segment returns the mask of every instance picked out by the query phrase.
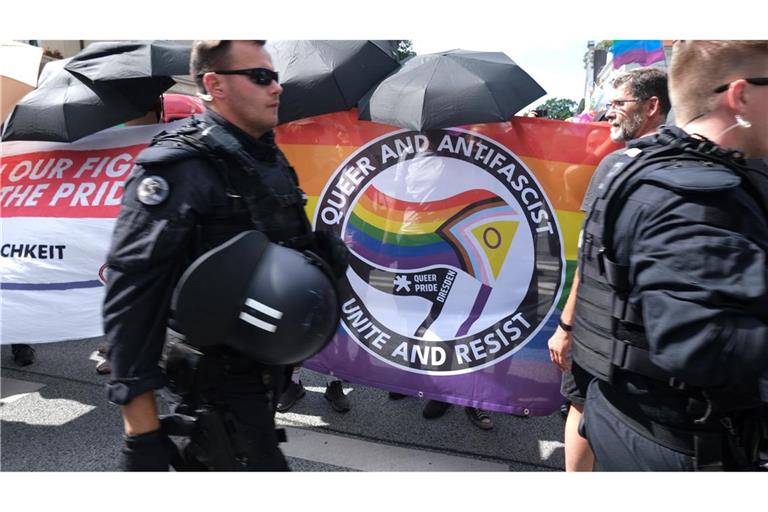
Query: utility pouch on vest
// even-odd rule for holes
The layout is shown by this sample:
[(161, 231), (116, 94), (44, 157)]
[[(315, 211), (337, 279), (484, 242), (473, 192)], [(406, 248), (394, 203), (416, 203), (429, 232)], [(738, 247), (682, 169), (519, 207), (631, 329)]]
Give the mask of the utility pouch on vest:
[(185, 337), (168, 328), (167, 333), (166, 344), (163, 356), (163, 362), (168, 380), (168, 387), (174, 393), (184, 398), (191, 397), (197, 393), (197, 374), (203, 353), (183, 342)]
[[(584, 224), (584, 244), (580, 252), (580, 271), (581, 283), (579, 287), (573, 333), (574, 344), (573, 359), (588, 372), (603, 380), (611, 382), (616, 368), (643, 375), (679, 388), (685, 385), (651, 362), (648, 342), (645, 333), (641, 308), (632, 304), (629, 300), (632, 285), (628, 266), (617, 260), (613, 252), (615, 223), (626, 202), (625, 198), (646, 181), (658, 182), (655, 171), (669, 166), (679, 167), (685, 162), (702, 162), (703, 166), (714, 166), (713, 162), (729, 168), (743, 178), (739, 155), (721, 149), (709, 141), (694, 139), (675, 129), (661, 128), (655, 146), (642, 151), (634, 148), (625, 153), (627, 160), (623, 163), (617, 162), (606, 177), (608, 181), (601, 184), (602, 191), (595, 200)], [(667, 186), (685, 188), (686, 184), (672, 181)], [(744, 186), (749, 192), (753, 187)]]

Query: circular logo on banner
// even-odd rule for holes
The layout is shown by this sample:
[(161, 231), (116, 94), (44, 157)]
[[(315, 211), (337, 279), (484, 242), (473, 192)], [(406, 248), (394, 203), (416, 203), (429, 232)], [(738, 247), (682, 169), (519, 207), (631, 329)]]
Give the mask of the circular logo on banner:
[(516, 352), (538, 332), (559, 299), (564, 279), (564, 261), (561, 238), (554, 211), (534, 176), (516, 155), (499, 143), (476, 133), (454, 129), (425, 132), (401, 131), (373, 140), (350, 156), (334, 173), (320, 197), (314, 220), (315, 229), (334, 231), (344, 240), (351, 252), (350, 266), (342, 286), (342, 325), (355, 341), (378, 358), (407, 371), (436, 374), (460, 374), (491, 366)]

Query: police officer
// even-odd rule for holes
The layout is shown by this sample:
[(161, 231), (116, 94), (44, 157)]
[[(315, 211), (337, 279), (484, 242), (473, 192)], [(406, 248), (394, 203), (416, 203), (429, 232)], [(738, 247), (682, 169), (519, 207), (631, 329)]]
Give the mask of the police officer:
[[(135, 169), (127, 183), (108, 258), (109, 269), (104, 311), (104, 322), (112, 373), (108, 388), (109, 400), (122, 406), (126, 440), (121, 465), (124, 470), (165, 470), (178, 455), (159, 419), (154, 391), (167, 383), (159, 364), (169, 322), (169, 307), (173, 290), (186, 267), (197, 257), (246, 230), (260, 230), (272, 242), (301, 250), (316, 243), (303, 207), (307, 199), (298, 187), (296, 174), (274, 142), (273, 128), (278, 122), (279, 99), (282, 89), (263, 41), (195, 41), (191, 58), (191, 73), (196, 79), (199, 96), (205, 101), (206, 112), (175, 132), (161, 133), (137, 159)], [(216, 401), (232, 415), (230, 419), (247, 438), (248, 453), (239, 459), (244, 470), (288, 470), (285, 459), (278, 446), (279, 434), (274, 427), (275, 393), (282, 388), (284, 367), (259, 363), (225, 347), (205, 351), (202, 371), (207, 377), (200, 392), (204, 400)], [(204, 461), (197, 469), (206, 469)]]
[(765, 209), (768, 202), (760, 175), (745, 167), (743, 157), (758, 158), (768, 154), (768, 41), (677, 41), (669, 70), (671, 98), (679, 127), (663, 127), (658, 134), (629, 151), (630, 160), (610, 172), (589, 213), (580, 250), (581, 272), (573, 330), (575, 362), (596, 377), (589, 385), (581, 428), (594, 452), (599, 470), (714, 470), (757, 469), (766, 463), (768, 380), (768, 220)]
[[(666, 73), (656, 68), (638, 68), (617, 77), (612, 83), (611, 98), (606, 116), (610, 126), (610, 139), (615, 142), (628, 143), (628, 149), (643, 143), (644, 138), (654, 134), (659, 126), (663, 124), (670, 110), (670, 104)], [(570, 401), (565, 428), (565, 471), (593, 471), (594, 457), (587, 441), (578, 432), (588, 385), (593, 377), (577, 364), (572, 364), (570, 354), (572, 343), (572, 329), (576, 298), (579, 285), (579, 273), (577, 268), (568, 299), (563, 309), (557, 329), (548, 342), (550, 358), (563, 372), (561, 394)], [(616, 163), (630, 160), (625, 148), (606, 155), (595, 170), (581, 206), (582, 211), (587, 213), (600, 190), (600, 185)]]

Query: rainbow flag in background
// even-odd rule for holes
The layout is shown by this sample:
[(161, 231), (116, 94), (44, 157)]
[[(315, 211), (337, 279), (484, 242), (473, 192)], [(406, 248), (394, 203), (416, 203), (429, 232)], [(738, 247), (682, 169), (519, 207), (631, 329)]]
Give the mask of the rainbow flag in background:
[(613, 66), (615, 70), (623, 65), (629, 63), (637, 63), (643, 65), (649, 65), (655, 62), (664, 61), (665, 57), (662, 40), (614, 40), (611, 51), (613, 54)]
[[(367, 261), (394, 275), (425, 273), (424, 268), (445, 265), (467, 273), (481, 283), (475, 298), (468, 297), (466, 309), (446, 312), (467, 317), (457, 328), (456, 338), (466, 334), (486, 303), (526, 215), (531, 215), (524, 204), (518, 212), (493, 192), (472, 185), (452, 196), (429, 201), (403, 197), (372, 182), (358, 196), (346, 219), (342, 235), (359, 262)], [(493, 365), (471, 372), (445, 376), (399, 370), (362, 349), (342, 327), (326, 350), (303, 363), (303, 367), (377, 388), (506, 413), (548, 415), (562, 404), (560, 389), (561, 372), (548, 360), (547, 339), (556, 328), (559, 311), (555, 310), (533, 339), (511, 356)], [(566, 279), (557, 310), (566, 302), (576, 263), (577, 240), (582, 223), (581, 201), (595, 167), (605, 155), (621, 146), (610, 141), (607, 123), (575, 123), (515, 116), (509, 122), (471, 125), (464, 128), (493, 140), (514, 152), (533, 173), (554, 208), (564, 245)], [(287, 123), (276, 128), (276, 140), (299, 175), (301, 186), (308, 196), (306, 210), (310, 219), (314, 219), (321, 195), (334, 171), (362, 146), (396, 131), (396, 127), (358, 120), (355, 109)], [(434, 319), (432, 307), (427, 319)], [(376, 335), (372, 326), (370, 336)]]
[[(373, 185), (366, 189), (350, 216), (344, 238), (352, 250), (365, 259), (385, 268), (414, 270), (437, 264), (447, 265), (461, 269), (488, 285), (495, 280), (506, 253), (499, 256), (495, 254), (499, 246), (508, 249), (517, 227), (516, 212), (499, 197), (487, 190), (472, 189), (441, 200), (416, 202), (400, 200), (383, 193)], [(492, 228), (495, 238), (489, 242), (485, 230)]]

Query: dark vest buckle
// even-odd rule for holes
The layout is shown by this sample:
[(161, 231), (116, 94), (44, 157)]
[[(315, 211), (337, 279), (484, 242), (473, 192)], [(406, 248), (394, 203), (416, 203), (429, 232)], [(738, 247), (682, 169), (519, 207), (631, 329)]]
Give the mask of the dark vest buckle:
[(688, 389), (688, 388), (687, 384), (674, 377), (670, 377), (668, 381), (668, 385), (674, 389), (679, 390), (683, 390)]

